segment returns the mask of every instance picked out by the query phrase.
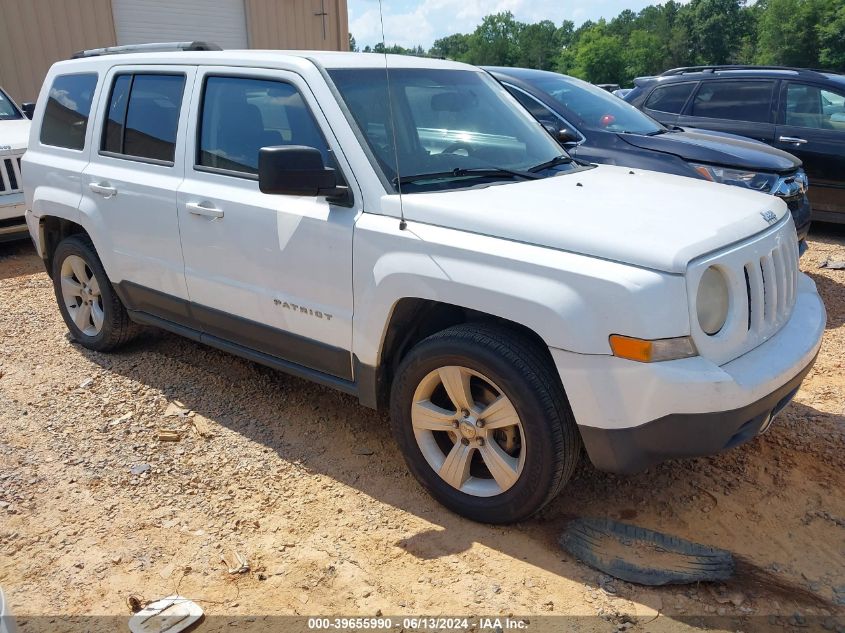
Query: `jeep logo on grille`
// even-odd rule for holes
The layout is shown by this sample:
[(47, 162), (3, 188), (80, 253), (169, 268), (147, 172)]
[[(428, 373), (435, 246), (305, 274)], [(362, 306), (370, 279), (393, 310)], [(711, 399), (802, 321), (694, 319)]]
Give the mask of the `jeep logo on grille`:
[(760, 214), (765, 221), (770, 225), (777, 221), (777, 217), (774, 212), (770, 210), (760, 212)]
[(0, 151), (9, 151), (11, 150), (11, 146), (9, 145), (0, 145)]

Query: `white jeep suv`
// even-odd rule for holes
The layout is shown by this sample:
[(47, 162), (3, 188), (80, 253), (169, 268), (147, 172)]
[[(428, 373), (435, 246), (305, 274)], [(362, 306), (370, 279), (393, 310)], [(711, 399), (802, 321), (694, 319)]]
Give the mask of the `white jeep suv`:
[(8, 95), (0, 87), (0, 242), (27, 237), (27, 227), (24, 217), (25, 208), (21, 174), (21, 158), (26, 149), (30, 131), (30, 121)]
[(374, 55), (314, 52), (178, 50), (154, 53), (93, 51), (51, 67), (38, 100), (23, 171), (29, 229), (53, 281), (60, 310), (74, 339), (87, 348), (108, 351), (130, 340), (138, 324), (152, 325), (357, 396), (365, 406), (390, 408), (393, 434), (419, 483), (452, 511), (490, 523), (522, 520), (549, 502), (571, 476), (583, 447), (599, 469), (629, 474), (666, 459), (716, 453), (762, 433), (794, 394), (817, 356), (826, 315), (812, 280), (799, 272), (796, 231), (783, 201), (734, 187), (637, 170), (572, 161), (527, 111), (483, 71), (460, 63), (391, 56)]

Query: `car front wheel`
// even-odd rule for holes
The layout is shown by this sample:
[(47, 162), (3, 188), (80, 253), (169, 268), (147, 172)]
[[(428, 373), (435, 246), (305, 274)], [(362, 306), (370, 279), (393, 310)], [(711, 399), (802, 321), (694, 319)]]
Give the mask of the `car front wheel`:
[(396, 439), (413, 474), (436, 499), (455, 512), (471, 519), (489, 523), (507, 523), (525, 519), (550, 502), (570, 477), (580, 455), (580, 439), (559, 379), (547, 355), (533, 340), (495, 325), (469, 324), (452, 327), (426, 339), (413, 348), (400, 364), (391, 392), (391, 422)]

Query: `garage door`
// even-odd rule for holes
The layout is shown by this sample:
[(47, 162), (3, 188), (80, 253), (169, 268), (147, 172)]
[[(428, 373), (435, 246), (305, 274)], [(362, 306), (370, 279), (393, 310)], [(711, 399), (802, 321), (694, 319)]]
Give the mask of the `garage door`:
[(116, 35), (117, 45), (174, 41), (206, 41), (215, 43), (224, 48), (247, 48), (248, 44), (244, 4), (242, 0), (134, 0), (112, 0), (112, 6)]

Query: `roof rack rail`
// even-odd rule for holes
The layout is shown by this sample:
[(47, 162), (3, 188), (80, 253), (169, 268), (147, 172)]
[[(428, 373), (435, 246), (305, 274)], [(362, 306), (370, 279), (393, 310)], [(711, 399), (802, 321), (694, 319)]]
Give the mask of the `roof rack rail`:
[(116, 54), (143, 52), (200, 51), (217, 51), (224, 50), (218, 45), (213, 43), (201, 41), (194, 41), (190, 42), (168, 42), (137, 44), (117, 46), (85, 50), (76, 52), (71, 56), (74, 59)]
[(826, 74), (845, 75), (845, 71), (840, 70), (828, 69), (819, 69), (814, 68), (810, 69), (805, 69), (817, 73)]
[(838, 71), (827, 71), (796, 67), (769, 65), (751, 65), (736, 64), (732, 65), (708, 65), (681, 67), (668, 70), (662, 73), (660, 76), (675, 76), (688, 73), (701, 72), (713, 72), (725, 70), (780, 70), (793, 71), (801, 73), (818, 74)]

